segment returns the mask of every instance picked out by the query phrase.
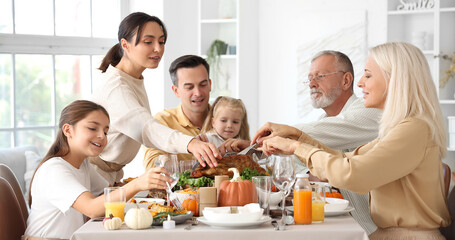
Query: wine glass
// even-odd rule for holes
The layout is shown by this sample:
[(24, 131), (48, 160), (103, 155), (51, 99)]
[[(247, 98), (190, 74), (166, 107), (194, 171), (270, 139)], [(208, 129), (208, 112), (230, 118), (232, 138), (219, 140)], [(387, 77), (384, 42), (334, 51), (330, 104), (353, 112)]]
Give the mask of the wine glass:
[(292, 155), (286, 155), (278, 154), (276, 155), (271, 155), (274, 163), (273, 167), (272, 176), (272, 180), (274, 184), (280, 191), (282, 195), (282, 205), (281, 203), (282, 211), (282, 217), (280, 225), (280, 229), (284, 228), (286, 218), (285, 201), (285, 197), (289, 194), (292, 187), (294, 185), (295, 179), (294, 158), (293, 160)]
[(177, 183), (178, 182), (180, 173), (179, 168), (179, 161), (176, 154), (167, 154), (165, 155), (160, 155), (156, 163), (156, 166), (165, 168), (169, 173), (169, 177), (172, 179), (172, 183), (170, 185), (171, 190)]

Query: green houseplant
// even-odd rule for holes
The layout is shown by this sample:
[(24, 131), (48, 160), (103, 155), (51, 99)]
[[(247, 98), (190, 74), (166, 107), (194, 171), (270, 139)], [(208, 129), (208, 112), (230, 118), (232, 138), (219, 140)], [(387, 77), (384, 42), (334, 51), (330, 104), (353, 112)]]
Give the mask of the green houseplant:
[(207, 57), (207, 61), (210, 66), (211, 72), (211, 78), (214, 85), (214, 90), (216, 90), (220, 88), (220, 86), (217, 86), (219, 81), (223, 76), (224, 75), (221, 68), (221, 55), (226, 54), (228, 44), (221, 40), (216, 39), (212, 43), (206, 53)]

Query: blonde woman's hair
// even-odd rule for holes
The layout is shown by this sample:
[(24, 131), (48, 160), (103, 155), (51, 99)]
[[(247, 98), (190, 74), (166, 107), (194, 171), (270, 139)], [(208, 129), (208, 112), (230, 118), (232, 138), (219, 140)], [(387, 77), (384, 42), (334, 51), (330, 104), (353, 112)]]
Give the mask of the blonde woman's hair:
[(212, 105), (203, 125), (201, 132), (204, 133), (208, 132), (213, 129), (212, 124), (212, 120), (218, 113), (219, 109), (223, 107), (227, 107), (240, 112), (242, 114), (242, 118), (241, 125), (239, 133), (236, 137), (241, 139), (250, 141), (249, 126), (247, 116), (247, 112), (242, 100), (224, 96), (219, 96)]
[(402, 42), (391, 42), (376, 46), (370, 50), (370, 54), (383, 72), (386, 82), (387, 90), (387, 97), (379, 128), (379, 137), (382, 138), (401, 121), (408, 117), (413, 117), (418, 118), (426, 122), (430, 130), (431, 136), (439, 148), (441, 159), (445, 156), (447, 150), (446, 145), (446, 132), (435, 86), (431, 76), (429, 65), (423, 53), (416, 47), (408, 43)]

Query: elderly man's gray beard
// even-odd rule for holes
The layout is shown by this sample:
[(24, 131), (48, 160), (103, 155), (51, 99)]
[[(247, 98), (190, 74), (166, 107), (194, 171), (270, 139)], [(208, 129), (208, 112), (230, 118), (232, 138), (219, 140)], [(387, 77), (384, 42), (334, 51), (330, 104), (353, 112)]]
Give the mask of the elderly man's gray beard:
[[(311, 88), (310, 91), (312, 103), (313, 108), (324, 108), (331, 105), (342, 93), (342, 88), (340, 87), (335, 87), (328, 92), (327, 97), (322, 91), (315, 89), (317, 88)], [(316, 97), (318, 92), (319, 93), (323, 95), (318, 98)]]

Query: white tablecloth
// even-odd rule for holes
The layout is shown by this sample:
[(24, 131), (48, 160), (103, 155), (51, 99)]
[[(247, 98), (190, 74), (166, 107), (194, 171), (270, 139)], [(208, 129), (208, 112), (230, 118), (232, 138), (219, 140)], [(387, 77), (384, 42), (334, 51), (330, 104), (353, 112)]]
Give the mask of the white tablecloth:
[(356, 221), (351, 216), (346, 214), (346, 215), (334, 217), (326, 217), (325, 222), (316, 224), (306, 225), (287, 225), (285, 231), (275, 231), (270, 222), (265, 223), (259, 226), (252, 228), (214, 228), (201, 223), (190, 230), (182, 229), (190, 224), (178, 224), (174, 230), (164, 230), (161, 226), (140, 230), (134, 230), (130, 229), (124, 224), (120, 230), (105, 230), (101, 222), (95, 222), (89, 221), (74, 233), (71, 240), (125, 240), (129, 239), (140, 240), (160, 239), (167, 240), (209, 240), (213, 239), (220, 240), (230, 240), (234, 239), (239, 240), (252, 240), (256, 239), (265, 240), (285, 240), (297, 239), (302, 240), (309, 239), (313, 240), (317, 239), (338, 240), (368, 240), (368, 236)]

